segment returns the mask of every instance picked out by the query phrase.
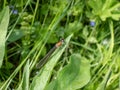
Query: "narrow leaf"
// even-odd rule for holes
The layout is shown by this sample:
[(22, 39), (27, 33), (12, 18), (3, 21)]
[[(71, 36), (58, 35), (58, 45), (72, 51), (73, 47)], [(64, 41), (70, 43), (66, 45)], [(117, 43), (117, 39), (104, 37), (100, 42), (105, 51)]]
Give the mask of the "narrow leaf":
[(9, 7), (8, 6), (4, 8), (0, 14), (0, 18), (1, 16), (0, 21), (1, 19), (0, 24), (0, 35), (1, 33), (0, 38), (0, 68), (2, 65), (3, 59), (5, 51), (5, 44), (7, 31), (9, 20)]
[(30, 64), (29, 66), (29, 59), (26, 63), (24, 68), (22, 80), (21, 80), (19, 85), (17, 89), (15, 90), (29, 90), (29, 74), (30, 76), (29, 68)]
[(65, 41), (65, 45), (62, 49), (58, 50), (57, 49), (55, 53), (52, 54), (54, 55), (49, 61), (41, 70), (41, 72), (39, 72), (39, 73), (34, 79), (31, 85), (30, 90), (44, 90), (44, 89), (47, 84), (48, 80), (49, 80), (53, 69), (55, 65), (64, 51), (68, 44), (72, 36), (72, 33)]

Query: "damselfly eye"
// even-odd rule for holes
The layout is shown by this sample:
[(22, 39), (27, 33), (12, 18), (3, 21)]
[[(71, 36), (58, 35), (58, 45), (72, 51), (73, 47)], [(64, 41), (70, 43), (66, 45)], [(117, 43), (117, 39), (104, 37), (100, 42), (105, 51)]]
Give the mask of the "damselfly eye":
[(63, 43), (64, 42), (65, 42), (63, 38), (59, 40)]

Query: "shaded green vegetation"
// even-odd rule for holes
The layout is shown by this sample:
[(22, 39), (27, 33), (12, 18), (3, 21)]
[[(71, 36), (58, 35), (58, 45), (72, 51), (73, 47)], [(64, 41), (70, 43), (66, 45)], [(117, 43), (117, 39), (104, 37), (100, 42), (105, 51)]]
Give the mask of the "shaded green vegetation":
[[(0, 90), (13, 90), (11, 89), (20, 90), (119, 90), (120, 88), (120, 47), (119, 49), (120, 43), (120, 0), (7, 0), (1, 0), (0, 3), (0, 65)], [(50, 56), (49, 61), (45, 65), (45, 66), (38, 70), (36, 67), (36, 65), (47, 53), (60, 39), (60, 38), (64, 38), (65, 40), (64, 44), (60, 47), (56, 49), (54, 53)]]

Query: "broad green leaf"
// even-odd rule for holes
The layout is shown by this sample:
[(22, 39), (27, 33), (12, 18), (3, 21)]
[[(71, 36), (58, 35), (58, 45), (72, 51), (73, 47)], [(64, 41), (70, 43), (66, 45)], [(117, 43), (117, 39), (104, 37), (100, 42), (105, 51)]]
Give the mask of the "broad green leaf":
[(8, 6), (4, 8), (0, 14), (0, 21), (1, 19), (0, 24), (0, 35), (1, 33), (0, 38), (0, 68), (2, 65), (3, 59), (5, 51), (5, 44), (7, 31), (9, 20), (9, 7)]
[(30, 90), (44, 90), (44, 89), (47, 84), (48, 80), (49, 80), (53, 69), (60, 57), (64, 51), (66, 47), (67, 47), (70, 40), (72, 36), (72, 33), (65, 41), (65, 45), (62, 47), (64, 48), (58, 49), (52, 54), (54, 55), (49, 61), (41, 70), (35, 78), (34, 78), (30, 88)]
[(75, 90), (83, 87), (89, 82), (90, 78), (90, 65), (89, 61), (84, 58), (80, 57), (80, 55), (78, 54), (75, 54), (71, 55), (70, 59), (70, 63), (63, 68), (59, 73), (57, 79), (53, 81), (47, 86), (45, 90)]
[(115, 11), (119, 11), (120, 3), (114, 0), (90, 0), (88, 3), (88, 5), (92, 8), (92, 12), (93, 16), (97, 16), (101, 18), (102, 21), (104, 21), (108, 18), (111, 18), (115, 20), (119, 20), (120, 16), (120, 13), (114, 14), (116, 13), (112, 13)]

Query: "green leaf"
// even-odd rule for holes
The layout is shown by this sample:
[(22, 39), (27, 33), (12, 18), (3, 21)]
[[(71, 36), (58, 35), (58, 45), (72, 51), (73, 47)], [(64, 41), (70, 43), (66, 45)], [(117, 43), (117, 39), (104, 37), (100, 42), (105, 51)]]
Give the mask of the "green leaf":
[(108, 81), (109, 80), (112, 73), (111, 71), (111, 67), (110, 67), (103, 80), (99, 85), (97, 89), (95, 90), (106, 90), (106, 88)]
[(114, 14), (116, 13), (112, 13), (115, 11), (119, 11), (120, 3), (114, 0), (90, 0), (88, 3), (88, 5), (92, 8), (92, 12), (93, 16), (100, 17), (102, 21), (104, 21), (108, 18), (111, 18), (115, 20), (119, 20), (120, 16), (120, 13)]
[(4, 8), (0, 14), (0, 34), (1, 32), (0, 39), (0, 68), (2, 65), (3, 59), (5, 51), (5, 44), (7, 31), (9, 20), (9, 7), (8, 6)]
[(81, 58), (79, 54), (75, 54), (71, 55), (70, 59), (70, 63), (67, 65), (59, 72), (58, 77), (57, 79), (53, 81), (47, 86), (45, 90), (75, 90), (83, 87), (89, 82), (90, 78), (90, 65), (89, 61), (84, 58)]
[(28, 60), (25, 65), (23, 73), (23, 76), (21, 81), (17, 89), (15, 90), (29, 90), (29, 79), (30, 71), (29, 73), (30, 69), (29, 71), (30, 64), (29, 66), (29, 60)]
[(30, 90), (44, 90), (44, 89), (47, 84), (48, 80), (49, 80), (53, 69), (55, 65), (64, 51), (66, 47), (67, 47), (70, 40), (72, 36), (72, 33), (65, 41), (65, 46), (63, 46), (60, 50), (58, 49), (52, 54), (54, 55), (48, 62), (47, 64), (46, 62), (46, 64), (41, 70), (36, 77), (35, 76), (31, 85)]
[(9, 41), (9, 43), (11, 43), (18, 40), (24, 36), (25, 35), (23, 31), (21, 30), (14, 30), (10, 35), (7, 41)]
[(69, 35), (72, 33), (77, 34), (78, 34), (80, 30), (83, 26), (82, 23), (81, 23), (76, 20), (77, 21), (71, 22), (73, 23), (70, 22), (66, 30), (65, 31), (66, 34)]
[(9, 62), (6, 62), (6, 64), (5, 68), (10, 69), (11, 69), (15, 66), (11, 63)]
[(30, 68), (29, 61), (30, 60), (28, 60), (24, 68), (23, 77), (23, 79), (22, 90), (29, 90), (29, 77), (30, 73), (29, 66)]
[(95, 37), (92, 36), (88, 38), (88, 42), (91, 43), (97, 43), (97, 41)]

